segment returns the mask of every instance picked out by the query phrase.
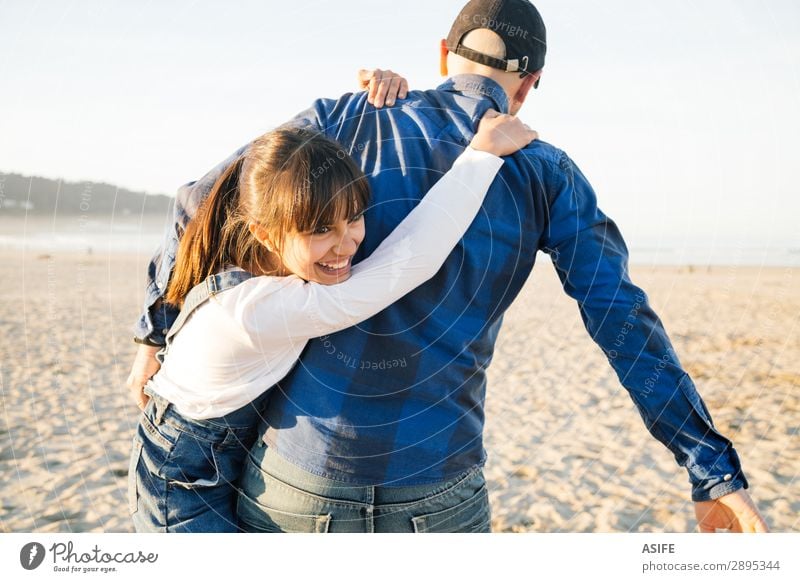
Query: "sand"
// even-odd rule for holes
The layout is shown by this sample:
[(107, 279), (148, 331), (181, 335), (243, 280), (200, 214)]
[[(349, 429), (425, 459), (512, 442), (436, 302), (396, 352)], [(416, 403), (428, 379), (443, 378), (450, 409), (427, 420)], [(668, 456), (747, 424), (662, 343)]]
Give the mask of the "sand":
[[(145, 257), (0, 252), (0, 334), (0, 394), (3, 403), (0, 418), (0, 532), (132, 532), (126, 510), (126, 479), (130, 441), (138, 414), (124, 386), (135, 349), (130, 328), (141, 303)], [(548, 259), (542, 255), (528, 285), (507, 315), (491, 370), (487, 404), (486, 446), (489, 456), (486, 472), (492, 505), (494, 531), (577, 532), (692, 531), (695, 526), (687, 476), (664, 447), (648, 435), (625, 390), (583, 328), (575, 304), (564, 295)], [(667, 328), (681, 360), (694, 379), (720, 430), (735, 442), (751, 484), (751, 493), (774, 531), (800, 531), (800, 325), (800, 269), (721, 267), (682, 268), (633, 266), (633, 279), (645, 288)]]

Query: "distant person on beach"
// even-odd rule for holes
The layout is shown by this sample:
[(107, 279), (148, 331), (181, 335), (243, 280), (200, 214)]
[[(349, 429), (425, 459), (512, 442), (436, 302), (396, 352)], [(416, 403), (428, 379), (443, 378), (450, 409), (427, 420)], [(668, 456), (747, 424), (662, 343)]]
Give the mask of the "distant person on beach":
[[(767, 531), (767, 526), (746, 491), (748, 484), (732, 442), (715, 429), (710, 415), (645, 294), (628, 276), (628, 250), (616, 224), (599, 209), (593, 189), (567, 153), (537, 140), (508, 159), (489, 190), (480, 213), (434, 277), (365, 322), (309, 342), (292, 372), (271, 391), (259, 437), (246, 462), (237, 509), (241, 524), (250, 531), (335, 532), (490, 532), (490, 510), (482, 467), (487, 457), (483, 444), (485, 380), (504, 313), (528, 279), (538, 250), (549, 254), (566, 293), (577, 302), (583, 322), (628, 391), (649, 432), (672, 452), (677, 463), (687, 470), (700, 531)], [(421, 196), (452, 164), (471, 140), (479, 120), (489, 108), (515, 115), (541, 80), (546, 50), (545, 26), (536, 8), (526, 0), (472, 0), (461, 10), (440, 50), (441, 73), (453, 75), (435, 90), (416, 91), (378, 111), (372, 106), (383, 104), (382, 94), (347, 94), (338, 99), (320, 99), (290, 123), (323, 131), (350, 152), (369, 180), (374, 197), (356, 262), (366, 259), (419, 202)], [(177, 313), (163, 298), (182, 228), (232, 159), (227, 160), (199, 180), (179, 190), (176, 221), (167, 243), (151, 261), (145, 308), (135, 333), (141, 345), (128, 383), (138, 402), (143, 384), (159, 367), (154, 357)]]
[(289, 373), (309, 339), (359, 324), (435, 274), (477, 214), (487, 190), (503, 162), (499, 156), (511, 154), (536, 136), (516, 118), (489, 110), (476, 135), (445, 176), (434, 185), (419, 204), (368, 258), (351, 268), (350, 262), (364, 237), (364, 216), (371, 195), (363, 173), (337, 143), (309, 129), (278, 129), (257, 139), (220, 176), (182, 237), (165, 300), (183, 309), (167, 336), (162, 367), (144, 389), (151, 399), (140, 419), (129, 465), (130, 509), (137, 532), (236, 532), (236, 488), (245, 458), (257, 435), (260, 403), (269, 388)]

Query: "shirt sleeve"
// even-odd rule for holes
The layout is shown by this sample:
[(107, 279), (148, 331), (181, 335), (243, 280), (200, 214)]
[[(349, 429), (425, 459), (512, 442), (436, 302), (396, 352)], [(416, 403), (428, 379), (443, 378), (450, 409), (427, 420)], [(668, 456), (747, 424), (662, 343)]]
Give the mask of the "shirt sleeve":
[[(292, 285), (284, 285), (279, 292), (260, 297), (255, 296), (242, 314), (242, 321), (250, 333), (269, 338), (288, 338), (303, 340), (338, 331), (356, 324), (374, 315), (435, 275), (473, 221), (497, 172), (504, 162), (501, 158), (468, 147), (451, 168), (429, 191), (407, 217), (389, 234), (369, 257), (353, 267), (351, 277), (343, 283), (332, 285), (304, 282), (294, 276)], [(254, 343), (263, 343), (254, 337)]]
[(630, 280), (628, 269), (628, 249), (615, 223), (598, 208), (595, 193), (586, 179), (569, 157), (562, 153), (559, 162), (552, 167), (553, 177), (548, 181), (548, 224), (542, 240), (542, 249), (549, 254), (566, 293), (577, 301), (582, 319), (589, 334), (602, 350), (635, 404), (649, 432), (672, 452), (678, 464), (688, 469), (694, 502), (713, 499), (749, 486), (732, 443), (715, 429), (711, 417), (692, 380), (682, 367), (660, 320), (649, 304), (647, 294)]
[[(174, 206), (172, 223), (167, 226), (162, 244), (157, 249), (147, 267), (145, 295), (142, 311), (134, 327), (134, 337), (136, 341), (151, 345), (164, 345), (167, 332), (177, 317), (179, 310), (163, 301), (171, 274), (174, 268), (180, 239), (188, 223), (196, 213), (200, 205), (210, 192), (214, 184), (227, 167), (246, 151), (249, 143), (240, 148), (197, 181), (193, 181), (183, 185), (178, 190)], [(326, 110), (334, 107), (337, 102), (327, 99), (320, 99), (288, 122), (285, 126), (304, 127), (321, 131), (330, 130), (327, 126)]]

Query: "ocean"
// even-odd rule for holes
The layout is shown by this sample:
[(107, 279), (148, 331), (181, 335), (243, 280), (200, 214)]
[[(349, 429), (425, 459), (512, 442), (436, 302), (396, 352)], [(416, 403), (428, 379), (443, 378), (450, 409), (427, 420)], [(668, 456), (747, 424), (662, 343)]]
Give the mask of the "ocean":
[[(106, 217), (59, 215), (55, 217), (14, 217), (10, 216), (0, 217), (0, 250), (21, 251), (42, 254), (57, 252), (83, 253), (100, 255), (125, 253), (150, 256), (163, 239), (168, 217), (158, 215)], [(639, 243), (631, 238), (629, 242), (631, 265), (689, 265), (698, 267), (720, 265), (743, 266), (800, 267), (800, 242), (794, 244), (790, 241), (762, 241), (757, 244), (707, 241), (663, 240)]]
[(116, 217), (77, 215), (59, 215), (54, 217), (35, 216), (31, 217), (0, 217), (0, 250), (21, 251), (42, 254), (61, 252), (81, 253), (102, 255), (107, 254), (140, 254), (151, 255), (163, 239), (167, 221), (166, 217), (153, 215)]

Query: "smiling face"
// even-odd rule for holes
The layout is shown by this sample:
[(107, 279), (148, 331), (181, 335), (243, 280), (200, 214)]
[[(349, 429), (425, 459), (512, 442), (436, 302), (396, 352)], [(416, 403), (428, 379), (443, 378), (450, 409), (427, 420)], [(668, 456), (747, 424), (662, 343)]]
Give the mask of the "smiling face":
[(311, 281), (327, 285), (341, 283), (350, 277), (352, 259), (365, 235), (365, 222), (363, 212), (352, 217), (338, 220), (331, 224), (319, 226), (312, 231), (303, 233), (293, 232), (286, 235), (281, 246), (281, 250), (278, 254), (281, 260), (284, 274), (292, 273), (307, 281)]
[[(352, 158), (335, 142), (316, 132), (303, 129), (279, 129), (264, 135), (249, 146), (238, 183), (240, 208), (234, 213), (237, 220), (242, 219), (251, 236), (243, 237), (257, 246), (236, 264), (255, 274), (271, 276), (297, 275), (303, 279), (323, 284), (336, 284), (349, 278), (352, 259), (365, 235), (363, 214), (370, 201), (369, 185), (364, 174)], [(240, 231), (225, 226), (237, 236)]]

